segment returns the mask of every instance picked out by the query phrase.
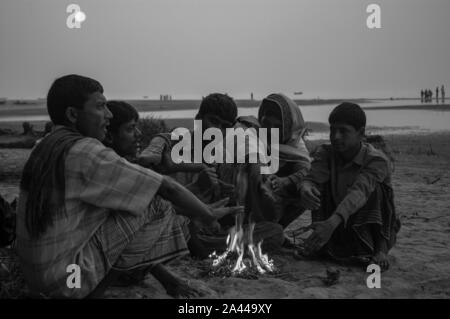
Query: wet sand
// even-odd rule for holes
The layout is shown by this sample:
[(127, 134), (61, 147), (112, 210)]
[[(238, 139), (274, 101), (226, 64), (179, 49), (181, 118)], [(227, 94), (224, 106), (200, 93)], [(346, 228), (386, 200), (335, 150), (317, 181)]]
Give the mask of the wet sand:
[(394, 106), (383, 106), (379, 107), (375, 106), (363, 107), (364, 110), (419, 110), (440, 111), (450, 111), (450, 104), (422, 104), (418, 105), (414, 105)]
[[(302, 261), (294, 259), (288, 252), (271, 255), (280, 271), (277, 275), (262, 276), (257, 280), (230, 278), (205, 277), (202, 272), (205, 263), (187, 258), (172, 263), (169, 268), (207, 290), (206, 298), (267, 298), (271, 299), (286, 298), (450, 298), (450, 251), (448, 247), (450, 236), (450, 132), (422, 134), (386, 136), (386, 140), (396, 160), (393, 180), (396, 207), (402, 223), (397, 244), (391, 251), (391, 269), (381, 275), (381, 289), (370, 289), (365, 285), (368, 274), (360, 267), (351, 266), (322, 261)], [(25, 161), (31, 151), (27, 149), (0, 149), (0, 194), (10, 201), (18, 194), (19, 178)], [(124, 288), (111, 288), (106, 291), (105, 298), (169, 298), (162, 286), (149, 274), (141, 284)], [(326, 270), (331, 267), (337, 269), (342, 273), (339, 282), (329, 287), (321, 281), (326, 277)], [(310, 223), (310, 214), (304, 214), (292, 224), (288, 230)]]

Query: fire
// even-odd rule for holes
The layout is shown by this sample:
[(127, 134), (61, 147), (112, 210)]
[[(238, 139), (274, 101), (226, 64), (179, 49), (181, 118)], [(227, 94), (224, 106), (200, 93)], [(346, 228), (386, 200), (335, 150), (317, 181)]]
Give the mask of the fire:
[[(209, 256), (212, 260), (212, 274), (230, 276), (228, 275), (239, 276), (252, 276), (257, 278), (257, 274), (263, 274), (272, 273), (276, 271), (273, 260), (269, 259), (268, 255), (262, 253), (262, 240), (255, 245), (253, 239), (253, 234), (256, 223), (250, 223), (248, 227), (244, 230), (244, 213), (235, 216), (235, 225), (229, 230), (229, 234), (226, 240), (227, 248), (225, 252), (219, 255), (214, 252)], [(248, 181), (249, 177), (245, 165), (240, 165), (237, 169), (237, 174), (235, 184), (236, 205), (245, 205), (248, 186)]]
[[(243, 226), (243, 214), (235, 216), (235, 225), (230, 230), (226, 241), (227, 245), (227, 250), (218, 256), (214, 251), (210, 256), (212, 263), (213, 270), (222, 267), (230, 267), (231, 275), (241, 275), (248, 271), (252, 271), (256, 270), (258, 274), (274, 273), (275, 269), (273, 260), (269, 259), (268, 255), (262, 253), (262, 240), (256, 246), (253, 241), (253, 235), (255, 223), (251, 223), (246, 231)], [(230, 265), (229, 262), (233, 255), (237, 255), (236, 263)]]

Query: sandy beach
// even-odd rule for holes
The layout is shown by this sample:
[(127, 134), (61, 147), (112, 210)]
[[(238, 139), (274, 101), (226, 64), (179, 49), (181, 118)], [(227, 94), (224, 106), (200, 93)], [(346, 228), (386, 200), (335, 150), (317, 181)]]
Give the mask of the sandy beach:
[[(196, 261), (186, 257), (171, 264), (169, 268), (207, 290), (206, 298), (401, 298), (450, 298), (450, 251), (447, 246), (450, 238), (450, 132), (421, 134), (384, 136), (395, 159), (395, 168), (393, 179), (397, 212), (401, 219), (402, 225), (397, 244), (391, 252), (391, 269), (381, 275), (381, 289), (370, 289), (365, 285), (369, 273), (360, 267), (324, 261), (297, 260), (289, 253), (270, 254), (279, 270), (276, 275), (262, 275), (256, 280), (233, 278), (206, 277), (204, 271), (209, 265), (203, 261)], [(18, 195), (18, 186), (22, 168), (30, 152), (30, 149), (0, 149), (0, 194), (10, 201)], [(104, 298), (169, 298), (162, 286), (149, 274), (141, 284), (124, 288), (113, 287), (107, 290)], [(323, 281), (326, 277), (326, 271), (331, 268), (339, 270), (341, 274), (338, 283), (328, 287)], [(310, 215), (306, 213), (289, 226), (289, 230), (310, 223)], [(313, 144), (321, 143), (315, 140)]]
[[(397, 245), (391, 252), (391, 270), (382, 274), (381, 289), (368, 289), (366, 283), (367, 273), (362, 268), (321, 261), (302, 261), (294, 259), (290, 254), (275, 254), (271, 256), (279, 268), (280, 273), (273, 276), (262, 276), (257, 280), (250, 280), (235, 278), (209, 278), (201, 275), (205, 264), (187, 259), (181, 260), (171, 266), (172, 270), (181, 273), (198, 284), (210, 290), (209, 298), (330, 298), (448, 298), (450, 294), (450, 252), (447, 247), (450, 236), (450, 179), (449, 169), (450, 159), (450, 133), (407, 136), (387, 136), (387, 140), (396, 159), (393, 182), (395, 189), (397, 212), (400, 216), (402, 223)], [(149, 275), (143, 285), (131, 288), (112, 288), (107, 291), (106, 298), (167, 298), (163, 288)], [(323, 281), (326, 277), (326, 271), (331, 267), (341, 272), (340, 282), (328, 288)], [(291, 229), (310, 223), (310, 216), (306, 213), (290, 225)]]
[[(201, 298), (254, 303), (248, 299), (293, 299), (295, 317), (305, 314), (301, 299), (415, 299), (408, 303), (418, 307), (418, 299), (450, 299), (450, 18), (450, 0), (312, 1), (274, 0), (112, 1), (0, 1), (0, 300), (72, 296), (118, 299), (154, 299), (166, 317), (173, 294), (190, 295), (190, 290), (158, 266), (145, 274), (141, 266), (171, 260), (168, 269), (205, 293)], [(256, 181), (257, 167), (184, 165), (191, 156), (195, 164), (214, 162), (261, 162), (273, 175)], [(138, 170), (139, 163), (175, 178), (190, 188), (209, 209), (168, 178), (163, 178), (158, 190), (154, 190), (158, 176)], [(356, 153), (361, 139), (384, 151), (392, 163), (393, 175), (386, 174), (386, 163), (370, 151)], [(211, 226), (198, 233), (166, 212), (185, 214)], [(205, 256), (201, 247), (229, 247), (223, 256), (221, 251), (204, 261), (183, 255), (188, 234), (188, 247), (195, 256)], [(331, 136), (335, 145), (333, 162), (314, 152), (321, 144), (328, 144)], [(243, 214), (240, 207), (215, 207), (213, 202), (221, 197), (233, 204), (246, 204)], [(235, 229), (204, 235), (218, 226), (208, 212), (226, 228), (235, 220)], [(118, 209), (134, 216), (147, 206), (150, 213), (131, 220), (110, 209)], [(137, 269), (114, 280), (109, 269)], [(317, 218), (308, 209), (286, 227), (303, 206), (318, 209)], [(215, 303), (211, 300), (180, 301), (184, 306)], [(327, 186), (320, 191), (306, 185), (310, 179)], [(308, 177), (308, 151), (317, 161)], [(22, 188), (29, 189), (28, 199), (18, 199), (23, 174)], [(395, 241), (392, 235), (399, 227), (392, 208), (392, 198), (401, 226)], [(382, 268), (380, 287), (373, 287), (373, 279)], [(31, 294), (20, 266), (25, 270), (32, 290), (46, 293)], [(201, 312), (186, 310), (177, 314), (201, 317)], [(102, 141), (123, 158), (119, 161), (103, 146)], [(335, 307), (314, 307), (313, 316), (323, 309), (337, 312)], [(81, 137), (97, 138), (75, 148)], [(172, 202), (173, 211), (168, 203), (153, 199), (155, 194)], [(331, 214), (328, 222), (306, 226)], [(331, 256), (349, 256), (346, 261), (333, 261)], [(394, 198), (387, 186), (379, 182), (392, 182)], [(394, 244), (387, 264), (385, 251)], [(68, 211), (59, 217), (63, 200)], [(283, 226), (287, 240), (283, 242), (279, 225)], [(379, 267), (366, 269), (370, 262), (379, 263)], [(60, 131), (53, 123), (71, 128)], [(215, 168), (223, 183), (215, 181)], [(128, 316), (136, 312), (122, 306)], [(280, 225), (259, 222), (277, 220)], [(353, 232), (339, 231), (351, 225)], [(150, 305), (150, 315), (159, 311)], [(323, 259), (302, 256), (310, 253)]]

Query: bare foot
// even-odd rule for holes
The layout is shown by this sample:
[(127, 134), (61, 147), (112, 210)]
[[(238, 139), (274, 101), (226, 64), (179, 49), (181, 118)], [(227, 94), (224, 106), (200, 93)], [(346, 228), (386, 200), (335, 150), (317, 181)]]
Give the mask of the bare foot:
[(388, 270), (389, 266), (388, 253), (388, 247), (386, 239), (381, 235), (380, 225), (374, 225), (372, 230), (373, 234), (374, 242), (375, 240), (374, 254), (371, 259), (371, 263), (377, 264), (380, 268), (382, 272)]
[(371, 263), (377, 264), (381, 269), (381, 271), (385, 271), (389, 269), (389, 262), (388, 255), (385, 253), (381, 251), (377, 253), (376, 253), (372, 256)]

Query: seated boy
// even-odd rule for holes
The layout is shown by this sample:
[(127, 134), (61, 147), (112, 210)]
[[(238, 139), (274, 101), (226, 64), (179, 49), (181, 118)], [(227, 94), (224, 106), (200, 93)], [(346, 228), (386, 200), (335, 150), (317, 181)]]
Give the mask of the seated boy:
[[(228, 196), (232, 190), (229, 185), (226, 185), (219, 180), (214, 165), (208, 165), (205, 163), (183, 163), (175, 164), (171, 156), (172, 146), (179, 142), (176, 140), (171, 140), (171, 133), (162, 133), (154, 136), (148, 145), (137, 158), (137, 163), (145, 167), (151, 168), (161, 174), (165, 174), (169, 175), (186, 187), (202, 200), (209, 203)], [(224, 132), (226, 128), (232, 126), (237, 115), (237, 107), (233, 100), (226, 95), (218, 93), (213, 93), (204, 98), (201, 103), (198, 113), (194, 120), (202, 120), (202, 134), (207, 129), (211, 127), (220, 127)], [(192, 140), (192, 148), (194, 148), (194, 143)]]
[(307, 252), (311, 253), (319, 251), (337, 259), (342, 258), (356, 257), (370, 263), (378, 264), (383, 271), (389, 268), (388, 251), (394, 246), (401, 222), (396, 218), (391, 181), (391, 166), (385, 154), (370, 145), (363, 142), (365, 133), (366, 117), (364, 112), (358, 105), (351, 103), (342, 103), (333, 110), (329, 117), (331, 145), (321, 145), (314, 154), (311, 170), (301, 184), (301, 197), (304, 207), (313, 210), (312, 215), (313, 223), (309, 228), (314, 230), (306, 243)]

